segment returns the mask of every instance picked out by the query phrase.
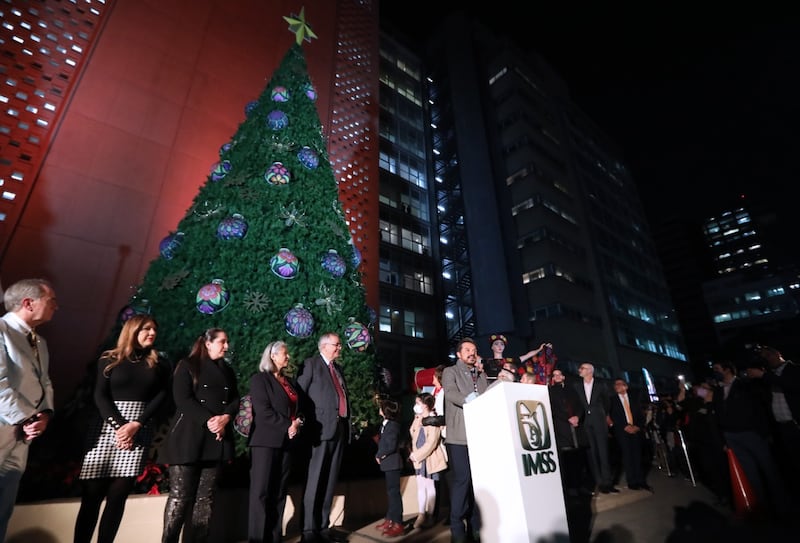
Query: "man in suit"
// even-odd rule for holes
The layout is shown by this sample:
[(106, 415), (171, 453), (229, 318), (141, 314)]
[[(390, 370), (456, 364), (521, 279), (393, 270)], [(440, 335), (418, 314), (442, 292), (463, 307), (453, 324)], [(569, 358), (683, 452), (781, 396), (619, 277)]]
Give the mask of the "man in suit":
[(622, 453), (622, 460), (628, 488), (635, 490), (643, 489), (652, 491), (651, 487), (646, 483), (642, 461), (642, 457), (645, 422), (645, 416), (641, 406), (641, 398), (637, 391), (629, 390), (627, 382), (623, 379), (616, 379), (614, 383), (614, 389), (616, 393), (611, 400), (610, 415), (612, 422), (612, 430)]
[(612, 477), (609, 457), (608, 428), (610, 421), (608, 416), (610, 395), (607, 386), (594, 378), (594, 368), (591, 363), (585, 362), (579, 366), (579, 375), (582, 381), (576, 385), (583, 412), (581, 418), (589, 444), (588, 456), (590, 469), (600, 492), (605, 494), (620, 492), (612, 484)]
[(559, 369), (554, 369), (551, 375), (551, 383), (548, 388), (553, 425), (561, 468), (562, 485), (567, 496), (576, 497), (586, 491), (582, 489), (583, 476), (586, 469), (586, 438), (583, 430), (579, 431), (581, 403), (575, 388), (567, 385), (563, 372)]
[(755, 350), (758, 360), (747, 369), (745, 376), (751, 379), (761, 379), (769, 389), (770, 410), (775, 424), (775, 451), (789, 490), (793, 492), (795, 500), (800, 504), (800, 472), (796, 465), (796, 456), (800, 448), (800, 365), (785, 359), (776, 348), (768, 346), (757, 346)]
[(319, 354), (305, 360), (299, 371), (297, 382), (308, 403), (305, 432), (312, 441), (312, 448), (303, 500), (303, 514), (302, 543), (323, 541), (330, 538), (329, 522), (335, 485), (337, 481), (345, 446), (350, 437), (350, 410), (347, 389), (342, 370), (335, 361), (339, 356), (342, 346), (339, 336), (333, 332), (321, 335), (318, 345)]
[(456, 351), (457, 360), (455, 364), (444, 369), (442, 375), (445, 402), (446, 446), (450, 471), (450, 512), (451, 538), (454, 543), (462, 543), (467, 541), (467, 532), (474, 540), (478, 540), (481, 526), (479, 512), (474, 498), (463, 409), (463, 405), (473, 400), (486, 390), (488, 386), (487, 376), (476, 367), (478, 361), (476, 344), (470, 337), (459, 341)]
[(53, 287), (48, 281), (41, 279), (24, 279), (8, 287), (4, 293), (4, 304), (7, 312), (0, 320), (0, 403), (0, 541), (4, 541), (8, 524), (13, 510), (20, 481), (26, 466), (30, 442), (44, 433), (53, 411), (53, 388), (48, 374), (49, 364), (49, 354), (45, 340), (36, 334), (35, 327), (50, 321), (58, 307)]

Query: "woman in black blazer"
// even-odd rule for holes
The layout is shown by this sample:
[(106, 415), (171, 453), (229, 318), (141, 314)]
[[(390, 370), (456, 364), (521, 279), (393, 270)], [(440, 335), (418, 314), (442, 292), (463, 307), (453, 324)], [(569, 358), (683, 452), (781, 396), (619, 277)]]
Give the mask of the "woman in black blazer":
[(224, 329), (210, 328), (196, 340), (189, 355), (178, 364), (173, 376), (173, 394), (177, 412), (167, 437), (161, 461), (169, 465), (170, 492), (165, 509), (162, 543), (177, 543), (182, 528), (184, 528), (184, 542), (207, 542), (215, 492), (215, 483), (221, 463), (234, 458), (234, 437), (230, 423), (238, 410), (239, 398), (235, 373), (224, 360), (228, 347), (228, 337)]
[(291, 461), (291, 452), (298, 433), (303, 424), (303, 418), (299, 410), (298, 387), (284, 373), (290, 358), (286, 343), (281, 340), (268, 344), (262, 355), (258, 372), (251, 378), (250, 385), (253, 419), (249, 440), (251, 455), (248, 534), (248, 542), (267, 542), (280, 543), (282, 534), (283, 514), (287, 495)]

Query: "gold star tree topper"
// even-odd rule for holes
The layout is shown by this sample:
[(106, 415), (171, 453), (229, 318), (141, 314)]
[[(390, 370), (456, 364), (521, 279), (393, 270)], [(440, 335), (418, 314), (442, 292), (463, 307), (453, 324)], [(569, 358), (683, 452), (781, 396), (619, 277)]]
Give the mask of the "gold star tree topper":
[(312, 38), (317, 39), (316, 35), (306, 21), (304, 11), (304, 5), (300, 11), (299, 16), (294, 14), (283, 17), (285, 21), (289, 23), (289, 28), (296, 36), (296, 41), (297, 45), (301, 45), (303, 40), (310, 42)]

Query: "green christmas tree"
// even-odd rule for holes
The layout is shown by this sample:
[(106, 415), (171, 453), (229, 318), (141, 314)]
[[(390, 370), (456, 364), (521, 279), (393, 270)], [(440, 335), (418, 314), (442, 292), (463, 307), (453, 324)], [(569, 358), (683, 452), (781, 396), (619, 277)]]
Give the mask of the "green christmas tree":
[(238, 376), (241, 393), (246, 393), (251, 375), (256, 372), (265, 345), (276, 340), (287, 341), (294, 368), (316, 352), (319, 337), (326, 332), (337, 332), (346, 346), (340, 355), (351, 398), (353, 419), (357, 429), (375, 421), (377, 387), (375, 354), (369, 334), (375, 315), (366, 305), (359, 269), (360, 255), (351, 238), (338, 196), (338, 189), (328, 157), (315, 102), (317, 95), (309, 77), (300, 42), (314, 36), (301, 13), (300, 18), (286, 18), (297, 37), (259, 99), (246, 105), (246, 118), (230, 141), (221, 146), (219, 159), (178, 227), (161, 241), (159, 258), (154, 260), (119, 321), (134, 312), (150, 312), (159, 322), (158, 346), (175, 362), (185, 355), (193, 342), (209, 326), (226, 329), (231, 343), (229, 358)]

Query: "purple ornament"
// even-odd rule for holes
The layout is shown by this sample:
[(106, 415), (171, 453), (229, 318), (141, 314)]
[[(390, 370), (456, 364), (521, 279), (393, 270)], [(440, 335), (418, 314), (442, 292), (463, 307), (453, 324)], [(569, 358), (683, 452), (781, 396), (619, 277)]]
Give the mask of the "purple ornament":
[(351, 318), (350, 323), (345, 327), (343, 335), (345, 342), (351, 350), (352, 349), (361, 352), (365, 351), (371, 342), (371, 338), (367, 327)]
[(322, 268), (335, 278), (340, 278), (345, 274), (346, 266), (344, 259), (339, 255), (337, 251), (331, 249), (322, 256), (321, 263)]
[(184, 233), (180, 232), (175, 232), (162, 239), (159, 245), (159, 251), (161, 256), (166, 260), (170, 260), (174, 257), (182, 242)]
[(132, 303), (124, 307), (120, 312), (118, 316), (120, 323), (124, 323), (131, 318), (136, 315), (145, 314), (150, 314), (150, 309), (147, 300), (142, 300), (141, 304), (132, 302)]
[(257, 109), (258, 105), (258, 101), (251, 101), (246, 104), (245, 109), (245, 113), (248, 117)]
[(307, 146), (302, 147), (296, 156), (302, 165), (311, 170), (316, 169), (318, 165), (319, 160), (316, 151)]
[(291, 179), (291, 175), (288, 169), (280, 162), (273, 162), (271, 166), (267, 170), (264, 177), (267, 182), (272, 185), (281, 185), (289, 183)]
[(287, 248), (281, 248), (277, 254), (270, 259), (270, 270), (276, 275), (284, 279), (292, 279), (297, 276), (299, 269), (299, 262), (296, 256)]
[(271, 92), (271, 99), (275, 102), (283, 103), (284, 102), (288, 102), (290, 98), (290, 93), (286, 87), (280, 86), (276, 86)]
[(228, 289), (223, 285), (223, 281), (219, 279), (214, 279), (211, 283), (207, 284), (200, 288), (196, 296), (196, 307), (199, 312), (208, 315), (216, 313), (224, 309), (228, 304), (230, 300), (230, 294)]
[(291, 336), (299, 338), (307, 338), (313, 333), (314, 327), (314, 320), (311, 312), (304, 308), (302, 304), (296, 304), (293, 308), (288, 311), (285, 316), (285, 329)]
[(317, 93), (315, 89), (311, 83), (307, 83), (303, 85), (303, 91), (309, 100), (313, 102), (317, 101)]
[(212, 170), (211, 175), (212, 181), (219, 181), (225, 178), (228, 173), (232, 170), (232, 164), (227, 159), (222, 161), (214, 164)]
[(220, 147), (219, 153), (221, 157), (222, 156), (230, 151), (233, 147), (233, 145), (229, 142), (224, 144)]
[(248, 228), (248, 224), (242, 215), (238, 214), (233, 214), (220, 221), (217, 230), (217, 237), (222, 240), (242, 239), (246, 235)]
[(268, 114), (267, 123), (270, 129), (274, 131), (280, 131), (288, 126), (288, 116), (283, 112), (279, 110), (273, 110)]

